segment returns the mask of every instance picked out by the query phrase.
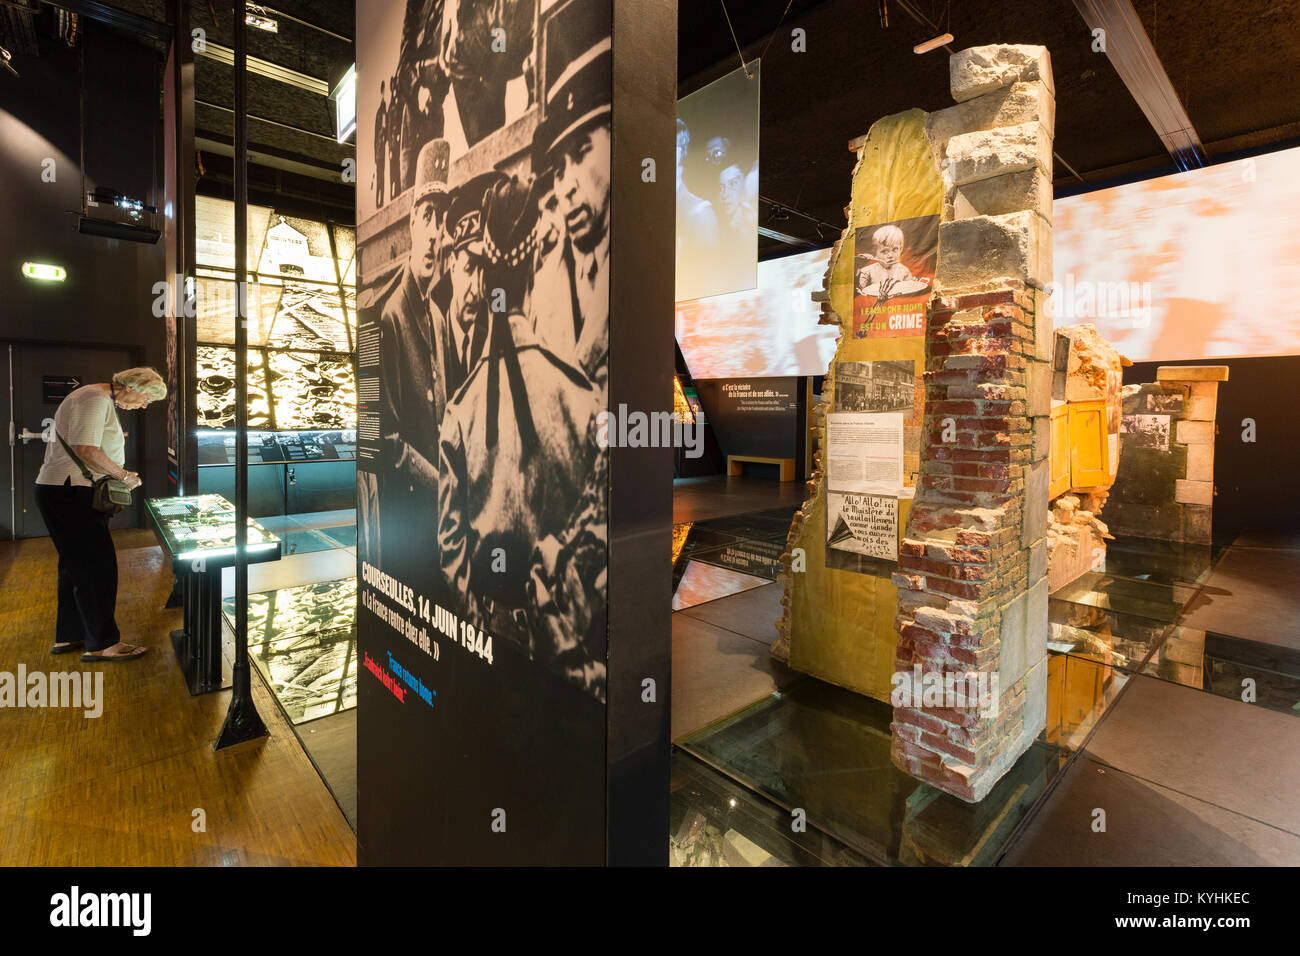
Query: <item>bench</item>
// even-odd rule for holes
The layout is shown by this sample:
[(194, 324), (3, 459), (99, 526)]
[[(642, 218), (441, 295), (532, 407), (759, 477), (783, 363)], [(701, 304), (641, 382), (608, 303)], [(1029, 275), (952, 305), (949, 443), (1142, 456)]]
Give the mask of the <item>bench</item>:
[(779, 465), (781, 482), (788, 482), (796, 480), (795, 459), (746, 455), (727, 455), (728, 476), (740, 476), (743, 472), (743, 462), (749, 462)]

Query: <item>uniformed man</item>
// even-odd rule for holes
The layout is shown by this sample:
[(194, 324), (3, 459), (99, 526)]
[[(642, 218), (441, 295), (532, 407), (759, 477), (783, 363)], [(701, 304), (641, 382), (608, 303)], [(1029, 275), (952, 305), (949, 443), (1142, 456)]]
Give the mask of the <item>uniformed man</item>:
[(409, 256), (383, 305), (380, 320), (381, 346), (381, 431), (383, 436), (381, 518), (386, 563), (398, 552), (410, 558), (412, 549), (390, 548), (389, 541), (414, 540), (416, 533), (399, 534), (402, 525), (410, 525), (429, 513), (437, 494), (438, 417), (435, 411), (435, 382), (433, 324), (426, 306), (427, 294), (442, 266), (444, 217), (449, 201), (447, 182), (450, 148), (444, 139), (428, 142), (418, 157), (409, 223), (411, 246)]
[(530, 191), (513, 179), (499, 183), (489, 194), (484, 212), (484, 284), (502, 292), (504, 310), (491, 312), (487, 351), (448, 405), (440, 436), (438, 546), (449, 591), (462, 597), (462, 610), (474, 625), (513, 644), (520, 653), (532, 657), (534, 650), (527, 589), (531, 557), (538, 541), (559, 533), (570, 520), (599, 451), (593, 436), (598, 394), (584, 373), (538, 341), (522, 311), (532, 276), (537, 200)]
[(555, 252), (539, 261), (532, 310), (533, 326), (540, 340), (583, 370), (603, 397), (607, 375), (610, 259), (610, 147), (611, 42), (599, 17), (573, 15), (560, 30), (555, 19), (549, 22), (543, 72), (545, 87), (544, 118), (533, 136), (534, 171), (551, 170), (559, 214), (564, 221), (566, 237)]
[(400, 124), (400, 162), (401, 190), (409, 187), (415, 174), (414, 165), (419, 151), (425, 143), (444, 136), (443, 102), (449, 87), (448, 77), (440, 62), (439, 57), (444, 0), (407, 0), (399, 51), (398, 73), (401, 85), (401, 97), (394, 88), (395, 118)]
[(506, 118), (505, 102), (507, 82), (523, 73), (533, 46), (535, 0), (446, 0), (442, 29), (441, 60), (449, 76), (467, 146), (472, 146), (503, 126)]
[(446, 218), (446, 229), (449, 257), (443, 278), (430, 290), (429, 309), (433, 324), (436, 381), (434, 389), (437, 418), (441, 420), (448, 401), (462, 385), (483, 354), (488, 336), (488, 291), (484, 283), (484, 236), (483, 211), (486, 198), (506, 177), (494, 170), (470, 179), (454, 191)]

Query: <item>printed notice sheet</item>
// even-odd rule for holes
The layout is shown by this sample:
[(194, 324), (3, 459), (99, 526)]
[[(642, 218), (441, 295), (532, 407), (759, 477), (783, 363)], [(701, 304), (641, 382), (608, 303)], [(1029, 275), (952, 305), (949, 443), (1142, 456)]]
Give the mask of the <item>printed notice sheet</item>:
[(851, 412), (831, 413), (827, 415), (827, 488), (832, 491), (849, 492), (886, 492), (896, 495), (903, 484), (904, 416), (901, 411), (884, 412)]

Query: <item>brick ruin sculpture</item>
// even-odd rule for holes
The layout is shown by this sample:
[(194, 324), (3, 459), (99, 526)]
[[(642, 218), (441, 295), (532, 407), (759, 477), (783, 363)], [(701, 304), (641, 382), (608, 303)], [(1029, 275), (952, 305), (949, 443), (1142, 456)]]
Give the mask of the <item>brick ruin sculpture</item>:
[[(913, 111), (884, 118), (852, 145), (858, 153), (845, 232), (833, 248), (822, 301), (823, 322), (839, 324), (843, 334), (813, 421), (819, 447), (808, 499), (795, 517), (782, 561), (783, 613), (772, 655), (822, 679), (897, 705), (906, 691), (917, 705), (893, 707), (892, 761), (917, 778), (969, 802), (981, 800), (1043, 729), (1046, 717), (1048, 445), (1050, 439), (1052, 322), (1046, 289), (1051, 278), (1053, 80), (1047, 51), (1043, 47), (998, 45), (963, 50), (950, 58), (951, 92), (958, 105), (932, 114)], [(918, 363), (916, 408), (901, 411), (903, 478), (892, 499), (871, 504), (870, 520), (844, 518), (852, 493), (829, 489), (828, 427), (836, 405), (836, 366), (843, 362)], [(854, 297), (886, 303), (885, 278), (911, 288), (890, 249), (892, 225), (921, 234), (926, 217), (937, 218), (937, 258), (922, 331), (894, 318), (874, 326)], [(953, 685), (979, 677), (992, 691), (990, 698), (953, 707), (928, 705), (911, 681), (919, 671)], [(893, 552), (883, 534), (864, 542), (848, 571), (830, 541), (838, 534), (866, 535), (895, 519)], [(874, 272), (855, 272), (855, 254), (881, 264)]]

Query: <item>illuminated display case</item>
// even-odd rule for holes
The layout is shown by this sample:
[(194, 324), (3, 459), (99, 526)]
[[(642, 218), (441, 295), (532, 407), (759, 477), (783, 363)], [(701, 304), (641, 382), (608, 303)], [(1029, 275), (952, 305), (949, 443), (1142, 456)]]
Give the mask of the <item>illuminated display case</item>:
[[(312, 431), (251, 431), (247, 433), (250, 464), (279, 464), (308, 461), (321, 461), (356, 460), (356, 433), (354, 429)], [(230, 430), (204, 431), (198, 433), (199, 467), (234, 465), (235, 461), (235, 433)]]
[[(146, 505), (152, 515), (167, 551), (174, 561), (187, 561), (199, 558), (209, 562), (235, 556), (235, 513), (233, 505), (217, 493), (193, 496), (146, 499)], [(281, 540), (253, 519), (248, 518), (247, 546), (251, 559), (255, 560), (258, 555), (279, 551)]]
[[(249, 512), (258, 517), (352, 508), (355, 503), (356, 408), (355, 357), (356, 301), (355, 230), (348, 226), (299, 218), (265, 206), (248, 207), (248, 350)], [(234, 205), (222, 199), (196, 198), (196, 328), (194, 417), (197, 457), (198, 490), (233, 497), (236, 353), (233, 347), (238, 303), (234, 253)]]

